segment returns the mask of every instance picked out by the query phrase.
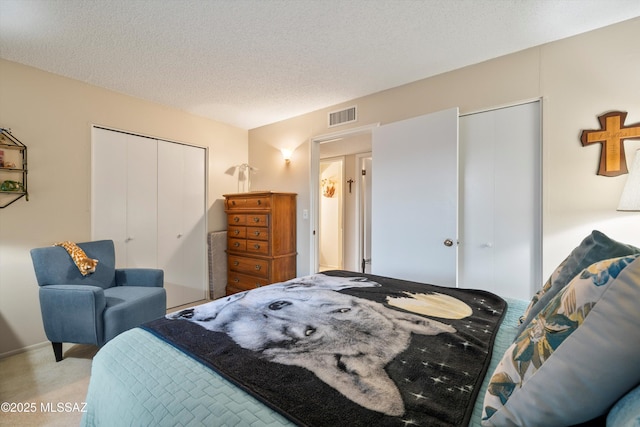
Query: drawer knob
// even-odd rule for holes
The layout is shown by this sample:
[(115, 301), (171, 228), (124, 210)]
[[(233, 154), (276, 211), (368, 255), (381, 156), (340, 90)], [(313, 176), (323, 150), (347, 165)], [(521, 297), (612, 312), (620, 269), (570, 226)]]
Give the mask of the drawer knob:
[(255, 244), (254, 247), (256, 250), (260, 249), (260, 245), (259, 244)]
[(234, 247), (239, 247), (240, 245), (240, 243), (239, 242), (235, 242), (234, 245)]
[(240, 282), (239, 281), (239, 278), (235, 278), (234, 281), (236, 283)]
[(239, 262), (238, 261), (234, 261), (233, 265), (234, 263), (234, 266), (238, 266), (239, 264)]
[(449, 247), (453, 246), (453, 241), (451, 239), (447, 239), (443, 242), (445, 246)]
[(236, 217), (233, 218), (233, 221), (237, 223), (238, 222), (240, 221), (240, 218), (236, 216)]
[(260, 222), (260, 218), (258, 217), (254, 217), (254, 221), (255, 223), (259, 223)]
[(261, 270), (261, 266), (259, 265), (255, 265), (255, 270), (259, 270), (257, 271)]
[(240, 233), (239, 230), (234, 230), (234, 234), (237, 235), (241, 234)]
[(261, 205), (261, 203), (262, 203), (260, 199), (257, 200), (257, 205)]
[(254, 234), (256, 236), (260, 236), (261, 232), (259, 231), (255, 231)]

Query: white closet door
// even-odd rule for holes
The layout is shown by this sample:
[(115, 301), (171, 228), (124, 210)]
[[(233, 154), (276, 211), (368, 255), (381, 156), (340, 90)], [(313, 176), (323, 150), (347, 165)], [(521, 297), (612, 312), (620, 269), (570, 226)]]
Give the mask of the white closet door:
[(167, 289), (168, 307), (173, 307), (197, 301), (206, 297), (207, 280), (206, 275), (206, 242), (205, 149), (159, 141), (158, 150), (158, 190), (159, 265), (165, 272), (165, 288)]
[(459, 266), (459, 287), (485, 289), (504, 296), (529, 300), (533, 289), (540, 286), (541, 216), (541, 188), (540, 183), (541, 163), (540, 102), (526, 104), (460, 117), (462, 210), (461, 221), (461, 238)]
[[(371, 272), (376, 274), (446, 286), (456, 286), (456, 259), (458, 184), (457, 158), (458, 144), (458, 109), (454, 108), (382, 126), (373, 130), (372, 149), (374, 175), (372, 181), (372, 247)], [(444, 243), (450, 241), (449, 247)]]
[(207, 298), (208, 280), (206, 230), (206, 149), (189, 146), (183, 146), (184, 163), (185, 167), (183, 195), (183, 234), (181, 238), (183, 246), (183, 264), (185, 273), (184, 280), (185, 286), (192, 290), (194, 301)]
[(156, 221), (157, 166), (156, 140), (93, 127), (92, 135), (92, 222), (92, 239), (97, 240), (107, 239), (114, 241), (117, 267), (144, 267), (155, 268), (157, 263), (156, 250), (157, 219)]
[(126, 260), (128, 268), (155, 268), (157, 264), (157, 140), (149, 138), (127, 134), (127, 215)]
[(114, 240), (116, 254), (116, 266), (122, 268), (126, 267), (126, 250), (125, 241), (127, 234), (127, 135), (93, 127), (92, 132), (92, 157), (91, 210), (92, 240)]

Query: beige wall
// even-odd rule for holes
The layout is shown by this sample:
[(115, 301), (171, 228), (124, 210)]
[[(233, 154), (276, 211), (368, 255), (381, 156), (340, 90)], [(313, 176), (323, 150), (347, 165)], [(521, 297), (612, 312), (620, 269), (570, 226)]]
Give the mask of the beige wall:
[[(354, 105), (358, 105), (359, 121), (350, 127), (357, 127), (378, 122), (382, 124), (458, 106), (462, 114), (539, 98), (543, 99), (543, 277), (548, 276), (556, 265), (593, 229), (598, 229), (620, 240), (640, 246), (640, 214), (617, 212), (616, 207), (626, 176), (611, 178), (596, 175), (600, 152), (597, 146), (582, 147), (578, 138), (582, 129), (597, 129), (599, 125), (596, 116), (613, 109), (628, 111), (627, 124), (640, 122), (640, 51), (637, 46), (640, 35), (640, 17), (626, 22), (571, 38), (527, 50), (358, 99), (288, 120), (249, 131), (249, 163), (260, 170), (252, 183), (256, 188), (298, 192), (298, 274), (309, 274), (310, 221), (302, 218), (301, 210), (310, 208), (309, 169), (309, 139), (348, 127), (327, 129), (327, 112)], [(640, 146), (640, 141), (626, 141), (625, 146), (629, 165)], [(283, 147), (296, 148), (290, 165), (285, 166), (278, 150)]]
[(208, 197), (209, 207), (208, 230), (226, 229), (220, 195), (237, 190), (236, 178), (224, 173), (228, 168), (247, 161), (247, 131), (82, 83), (8, 61), (0, 60), (0, 126), (11, 129), (14, 135), (28, 147), (28, 177), (30, 201), (21, 200), (0, 211), (0, 355), (46, 341), (41, 321), (37, 286), (29, 253), (30, 248), (49, 245), (61, 240), (85, 241), (90, 239), (90, 169), (91, 125), (95, 124), (209, 148), (209, 164)]

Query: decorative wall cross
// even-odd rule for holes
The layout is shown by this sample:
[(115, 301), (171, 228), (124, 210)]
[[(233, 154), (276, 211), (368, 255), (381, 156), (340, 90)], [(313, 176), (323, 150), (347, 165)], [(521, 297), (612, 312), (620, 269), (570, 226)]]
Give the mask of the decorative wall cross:
[(624, 126), (627, 112), (614, 111), (602, 115), (598, 117), (601, 128), (600, 130), (583, 130), (581, 137), (582, 146), (598, 143), (602, 144), (598, 175), (610, 176), (611, 177), (628, 173), (625, 153), (623, 141), (626, 139), (636, 139), (640, 138), (640, 123)]

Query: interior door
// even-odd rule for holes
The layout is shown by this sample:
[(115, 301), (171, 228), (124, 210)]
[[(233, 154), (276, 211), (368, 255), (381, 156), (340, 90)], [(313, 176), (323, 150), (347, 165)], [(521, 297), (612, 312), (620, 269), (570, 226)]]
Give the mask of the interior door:
[(387, 276), (447, 286), (456, 286), (458, 179), (458, 108), (442, 111), (378, 127), (373, 130), (372, 151), (372, 166), (375, 171), (372, 182), (372, 273)]
[(485, 289), (504, 296), (528, 300), (541, 282), (541, 116), (540, 101), (527, 103), (460, 117), (461, 164), (461, 181), (462, 201), (459, 258), (459, 286), (466, 288)]

